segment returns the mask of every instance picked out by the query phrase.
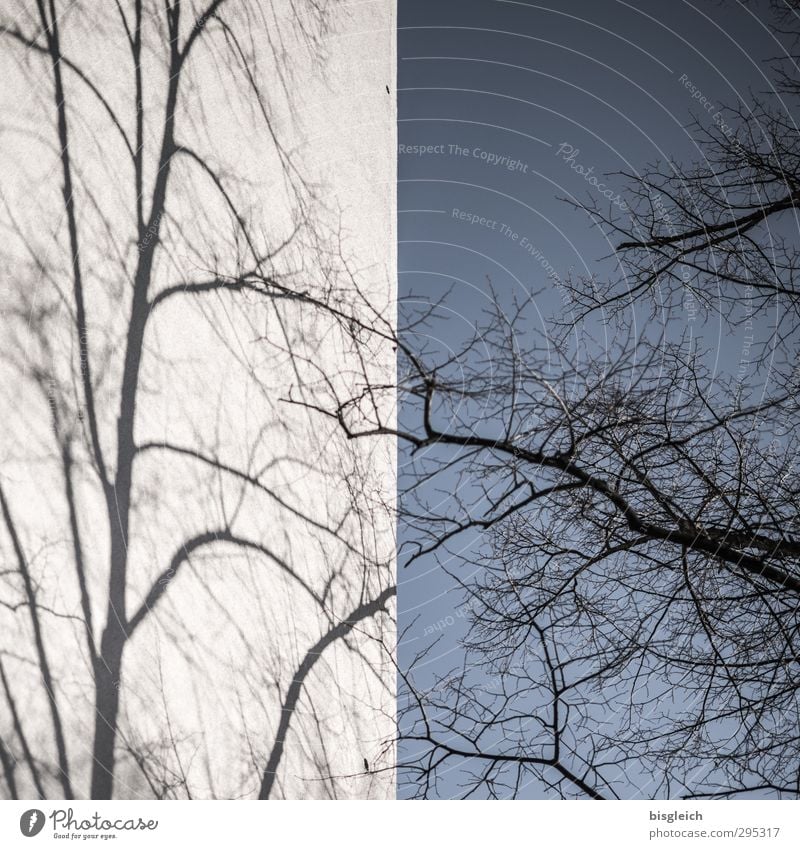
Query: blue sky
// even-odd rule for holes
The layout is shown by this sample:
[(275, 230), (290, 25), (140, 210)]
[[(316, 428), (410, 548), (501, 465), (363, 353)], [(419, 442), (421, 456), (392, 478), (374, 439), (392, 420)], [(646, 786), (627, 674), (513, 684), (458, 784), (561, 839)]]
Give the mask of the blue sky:
[[(563, 199), (583, 201), (591, 196), (624, 211), (625, 181), (618, 171), (637, 173), (656, 162), (696, 160), (699, 155), (690, 126), (693, 116), (706, 123), (722, 120), (721, 107), (749, 103), (769, 86), (765, 59), (776, 54), (776, 45), (766, 26), (767, 4), (644, 1), (633, 4), (608, 0), (566, 0), (541, 4), (500, 0), (400, 0), (398, 44), (398, 211), (400, 296), (423, 304), (449, 294), (432, 333), (438, 346), (454, 346), (473, 326), (490, 300), (489, 282), (500, 299), (534, 292), (542, 326), (566, 311), (561, 282), (569, 275), (614, 275), (613, 242)], [(420, 676), (431, 681), (460, 662), (458, 640), (465, 624), (463, 597), (431, 557), (399, 571), (400, 666), (433, 640), (439, 640)], [(695, 338), (713, 353), (718, 372), (735, 373), (744, 350), (741, 331), (731, 334), (700, 313), (682, 316)], [(441, 795), (457, 794), (458, 770), (454, 770)], [(401, 550), (414, 533), (401, 525)], [(474, 537), (460, 541), (466, 550), (477, 541)], [(408, 458), (401, 447), (401, 477)]]

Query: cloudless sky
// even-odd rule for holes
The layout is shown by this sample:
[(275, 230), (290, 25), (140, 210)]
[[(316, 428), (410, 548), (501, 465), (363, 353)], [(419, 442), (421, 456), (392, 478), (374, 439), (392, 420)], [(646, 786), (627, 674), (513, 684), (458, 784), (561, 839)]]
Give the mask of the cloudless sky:
[[(640, 173), (646, 166), (672, 159), (688, 163), (700, 157), (690, 125), (694, 115), (707, 125), (722, 106), (748, 105), (770, 86), (767, 60), (780, 49), (767, 27), (769, 3), (642, 0), (564, 0), (541, 3), (494, 0), (399, 0), (398, 155), (399, 296), (435, 300), (452, 287), (447, 303), (448, 320), (436, 325), (441, 345), (453, 344), (479, 317), (487, 303), (489, 279), (501, 296), (543, 290), (536, 300), (543, 320), (565, 310), (558, 282), (569, 275), (614, 274), (613, 247), (585, 215), (562, 201), (624, 197), (625, 181), (618, 171)], [(441, 639), (420, 677), (434, 677), (460, 664), (458, 638), (466, 621), (456, 614), (463, 599), (432, 559), (418, 561), (398, 575), (402, 666), (431, 639)], [(719, 355), (718, 369), (735, 371), (742, 346), (741, 334), (721, 336), (719, 326), (699, 316), (692, 331)], [(569, 162), (595, 174), (607, 195), (603, 197)], [(457, 795), (457, 768), (441, 793)], [(409, 539), (409, 528), (401, 528), (401, 545)]]

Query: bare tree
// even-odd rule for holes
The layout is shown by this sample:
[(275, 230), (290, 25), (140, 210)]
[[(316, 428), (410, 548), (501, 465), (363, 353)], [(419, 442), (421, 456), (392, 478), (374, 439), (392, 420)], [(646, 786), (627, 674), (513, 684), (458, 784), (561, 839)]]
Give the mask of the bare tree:
[[(333, 395), (321, 412), (336, 419), (351, 439), (393, 434), (403, 443), (399, 513), (402, 569), (434, 566), (452, 577), (461, 621), (459, 663), (444, 671), (433, 641), (404, 666), (398, 735), (401, 793), (422, 798), (457, 795), (494, 798), (551, 795), (582, 798), (800, 795), (800, 704), (797, 671), (800, 654), (800, 493), (796, 476), (800, 419), (795, 361), (798, 257), (797, 69), (792, 58), (783, 64), (782, 91), (754, 113), (740, 108), (700, 137), (703, 161), (634, 176), (626, 216), (588, 209), (616, 244), (621, 273), (569, 282), (574, 317), (542, 327), (535, 296), (519, 300), (490, 291), (489, 307), (467, 339), (446, 324), (453, 307), (448, 295), (426, 306), (426, 294), (412, 295), (400, 306), (399, 422), (383, 408), (388, 391), (365, 372), (352, 393)], [(749, 334), (766, 313), (776, 319), (745, 380), (737, 369), (720, 370), (685, 318), (689, 298), (699, 324), (709, 315)], [(637, 330), (643, 306), (659, 319)], [(413, 622), (406, 635), (418, 637), (425, 622)]]
[[(386, 792), (371, 776), (342, 790), (344, 740), (371, 742), (370, 711), (383, 714), (393, 691), (385, 672), (393, 561), (377, 503), (366, 496), (391, 481), (390, 468), (346, 447), (333, 429), (322, 433), (300, 408), (285, 403), (291, 383), (314, 396), (303, 370), (304, 357), (324, 364), (334, 382), (346, 371), (333, 324), (319, 307), (344, 302), (358, 275), (334, 203), (325, 198), (292, 145), (297, 74), (326, 60), (325, 37), (340, 20), (327, 3), (292, 4), (211, 0), (202, 5), (173, 0), (98, 5), (38, 0), (3, 12), (4, 68), (19, 94), (7, 105), (2, 133), (8, 154), (3, 197), (5, 291), (3, 377), (7, 408), (16, 411), (5, 427), (2, 483), (4, 631), (1, 763), (6, 794), (76, 796), (298, 795), (296, 775), (316, 783), (309, 793)], [(327, 710), (317, 715), (314, 692), (326, 692)], [(20, 711), (22, 692), (37, 692), (28, 709)], [(285, 764), (288, 738), (295, 742), (291, 768)]]
[(748, 103), (741, 101), (691, 123), (698, 156), (689, 166), (673, 160), (647, 167), (640, 173), (621, 173), (628, 182), (626, 211), (604, 210), (592, 198), (583, 206), (613, 246), (620, 275), (573, 281), (568, 286), (578, 320), (593, 315), (617, 316), (638, 305), (649, 305), (655, 315), (677, 311), (694, 316), (720, 314), (730, 328), (751, 327), (755, 317), (767, 318), (774, 328), (759, 356), (777, 355), (769, 365), (783, 367), (797, 323), (799, 297), (796, 237), (800, 191), (800, 144), (798, 140), (797, 110), (799, 93), (797, 3), (776, 0), (772, 5), (777, 56), (765, 60), (771, 69), (771, 88)]

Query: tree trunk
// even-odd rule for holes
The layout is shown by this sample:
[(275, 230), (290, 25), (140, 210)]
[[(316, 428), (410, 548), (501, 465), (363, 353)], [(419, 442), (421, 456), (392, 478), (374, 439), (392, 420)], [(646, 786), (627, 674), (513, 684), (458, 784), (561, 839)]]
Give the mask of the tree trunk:
[(91, 789), (91, 799), (112, 799), (114, 786), (115, 744), (116, 740), (121, 680), (122, 658), (124, 646), (124, 630), (116, 620), (111, 620), (103, 633), (100, 656), (97, 661), (95, 672), (95, 721)]
[(111, 522), (110, 567), (106, 622), (94, 671), (95, 687), (95, 717), (91, 793), (92, 799), (112, 799), (114, 786), (115, 744), (117, 736), (118, 714), (120, 697), (123, 653), (127, 637), (126, 598), (127, 546), (129, 514), (130, 469), (129, 460), (132, 452), (123, 453), (122, 474), (117, 476), (116, 501), (118, 516), (111, 518), (112, 502), (108, 504)]

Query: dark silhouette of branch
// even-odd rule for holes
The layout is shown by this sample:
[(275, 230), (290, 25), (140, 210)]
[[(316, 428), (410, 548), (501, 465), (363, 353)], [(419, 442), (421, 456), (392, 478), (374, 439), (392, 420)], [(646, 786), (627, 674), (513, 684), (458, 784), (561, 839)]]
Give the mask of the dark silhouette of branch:
[(329, 630), (308, 650), (293, 677), (283, 702), (279, 722), (274, 741), (262, 778), (259, 799), (269, 799), (275, 782), (278, 768), (282, 757), (291, 720), (303, 690), (306, 679), (326, 648), (338, 640), (347, 636), (357, 624), (382, 612), (387, 612), (387, 604), (396, 594), (396, 587), (389, 587), (384, 590), (373, 600), (362, 604), (355, 608), (348, 617)]
[(127, 638), (132, 637), (135, 630), (158, 603), (170, 584), (176, 577), (182, 565), (190, 559), (192, 554), (200, 548), (218, 543), (228, 543), (237, 547), (255, 551), (266, 556), (285, 574), (302, 587), (305, 591), (318, 605), (322, 606), (322, 600), (314, 590), (288, 565), (262, 544), (244, 538), (234, 533), (226, 527), (196, 535), (179, 546), (171, 561), (169, 567), (165, 569), (152, 586), (141, 605), (127, 623)]
[(89, 340), (79, 239), (69, 133), (68, 126), (66, 97), (61, 73), (62, 63), (58, 18), (53, 0), (49, 0), (49, 14), (45, 7), (45, 0), (37, 0), (40, 20), (46, 39), (48, 53), (51, 61), (54, 87), (54, 96), (62, 173), (64, 210), (68, 229), (76, 322), (76, 332), (81, 368), (81, 380), (95, 459), (98, 475), (107, 493), (109, 486), (108, 474), (99, 433), (89, 352)]
[(17, 567), (22, 580), (31, 621), (39, 669), (43, 686), (48, 698), (54, 737), (58, 757), (59, 779), (66, 799), (73, 798), (66, 741), (53, 678), (43, 636), (34, 586), (27, 563), (6, 498), (3, 486), (0, 483), (0, 504), (7, 532), (11, 540), (17, 563)]
[(15, 774), (16, 763), (11, 753), (0, 736), (0, 765), (3, 771), (3, 775), (8, 789), (9, 798), (14, 799), (19, 798)]

